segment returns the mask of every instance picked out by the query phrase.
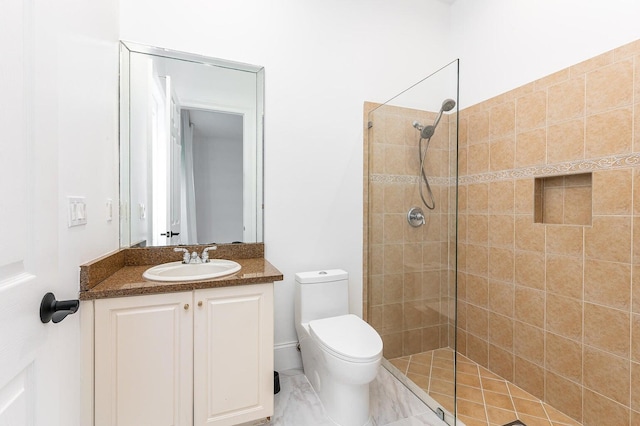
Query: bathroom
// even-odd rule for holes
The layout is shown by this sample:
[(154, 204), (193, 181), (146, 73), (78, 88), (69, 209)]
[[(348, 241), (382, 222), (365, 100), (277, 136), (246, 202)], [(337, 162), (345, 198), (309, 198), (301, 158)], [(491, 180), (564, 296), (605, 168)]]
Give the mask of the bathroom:
[[(25, 42), (35, 44), (34, 72), (28, 75), (38, 92), (33, 138), (38, 147), (41, 184), (37, 186), (35, 211), (46, 211), (39, 220), (38, 232), (53, 231), (40, 246), (41, 237), (25, 240), (22, 229), (8, 229), (10, 243), (3, 246), (3, 265), (17, 261), (11, 253), (31, 251), (32, 243), (38, 260), (48, 259), (56, 277), (39, 288), (53, 290), (60, 299), (77, 298), (79, 265), (119, 248), (118, 222), (103, 220), (106, 200), (118, 203), (118, 39), (265, 66), (266, 73), (265, 194), (265, 257), (282, 271), (286, 279), (275, 286), (276, 369), (285, 369), (298, 363), (293, 312), (293, 279), (295, 272), (337, 267), (350, 272), (350, 310), (363, 316), (363, 132), (363, 102), (383, 102), (452, 59), (460, 58), (460, 108), (471, 106), (640, 38), (636, 20), (640, 6), (627, 1), (591, 2), (569, 1), (559, 4), (550, 0), (517, 2), (486, 0), (372, 2), (359, 0), (348, 2), (192, 2), (188, 3), (102, 0), (89, 3), (66, 1), (40, 5), (25, 1), (22, 9), (11, 11), (18, 17), (34, 13), (33, 36)], [(79, 412), (84, 397), (80, 387), (82, 350), (80, 316), (70, 316), (47, 336), (51, 354), (38, 362), (61, 371), (67, 376), (64, 389), (59, 381), (44, 383), (43, 391), (57, 396), (47, 407), (53, 420), (35, 423), (83, 425)], [(86, 196), (89, 221), (85, 227), (67, 228), (66, 196)], [(3, 172), (3, 182), (15, 182), (22, 171), (18, 164), (8, 164)], [(0, 320), (3, 332), (11, 320), (7, 315)], [(14, 32), (2, 38), (11, 47)], [(7, 55), (17, 54), (7, 47)]]

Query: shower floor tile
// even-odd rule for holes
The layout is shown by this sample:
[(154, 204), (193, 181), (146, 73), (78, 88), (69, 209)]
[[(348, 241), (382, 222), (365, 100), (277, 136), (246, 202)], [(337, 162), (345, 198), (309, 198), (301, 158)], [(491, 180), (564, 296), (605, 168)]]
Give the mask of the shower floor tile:
[[(458, 418), (468, 426), (500, 426), (519, 420), (529, 426), (582, 426), (582, 425), (539, 399), (493, 373), (464, 356), (458, 354), (457, 365), (457, 406)], [(450, 412), (453, 412), (454, 401), (453, 396), (454, 382), (453, 371), (454, 351), (447, 348), (412, 355), (388, 360), (398, 369)]]

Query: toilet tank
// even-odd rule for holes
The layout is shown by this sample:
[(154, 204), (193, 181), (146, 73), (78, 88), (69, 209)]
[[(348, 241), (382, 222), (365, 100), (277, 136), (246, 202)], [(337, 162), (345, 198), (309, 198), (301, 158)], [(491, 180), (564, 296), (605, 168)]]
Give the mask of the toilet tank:
[(296, 324), (307, 323), (312, 320), (325, 318), (348, 314), (348, 273), (343, 270), (336, 269), (297, 273), (295, 275), (295, 316)]

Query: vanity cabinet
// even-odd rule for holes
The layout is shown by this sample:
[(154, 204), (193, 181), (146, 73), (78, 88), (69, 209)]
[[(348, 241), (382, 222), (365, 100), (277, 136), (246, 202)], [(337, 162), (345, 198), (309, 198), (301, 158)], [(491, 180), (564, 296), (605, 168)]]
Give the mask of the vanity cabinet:
[(203, 289), (185, 292), (102, 299), (95, 300), (94, 365), (95, 426), (191, 425), (234, 425), (270, 416), (273, 411), (273, 283)]

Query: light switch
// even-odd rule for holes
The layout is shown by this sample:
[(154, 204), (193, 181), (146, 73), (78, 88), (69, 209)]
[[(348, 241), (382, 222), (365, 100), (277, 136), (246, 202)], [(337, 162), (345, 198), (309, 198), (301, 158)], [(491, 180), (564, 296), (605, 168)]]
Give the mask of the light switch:
[(106, 219), (108, 222), (112, 221), (113, 217), (113, 202), (110, 198), (106, 200)]
[(68, 227), (73, 227), (83, 225), (87, 223), (87, 211), (85, 197), (68, 197)]

